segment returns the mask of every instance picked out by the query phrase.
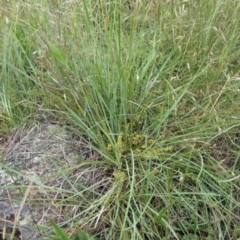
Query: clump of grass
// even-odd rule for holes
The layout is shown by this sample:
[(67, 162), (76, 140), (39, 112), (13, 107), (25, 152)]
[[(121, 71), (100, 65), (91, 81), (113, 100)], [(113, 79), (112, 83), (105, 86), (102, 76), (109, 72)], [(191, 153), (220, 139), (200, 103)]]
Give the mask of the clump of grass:
[[(80, 229), (87, 230), (100, 239), (236, 239), (239, 235), (239, 188), (238, 183), (239, 143), (236, 139), (239, 132), (238, 90), (239, 86), (239, 3), (227, 1), (162, 1), (162, 3), (137, 1), (99, 2), (86, 0), (78, 3), (62, 3), (57, 1), (51, 4), (44, 1), (39, 5), (32, 1), (32, 6), (22, 3), (5, 11), (10, 21), (10, 33), (1, 44), (2, 70), (2, 103), (1, 121), (7, 123), (13, 120), (15, 124), (21, 120), (13, 116), (26, 115), (32, 117), (40, 107), (42, 113), (52, 111), (71, 124), (70, 128), (92, 140), (92, 148), (100, 153), (105, 163), (113, 171), (112, 184), (107, 191), (91, 199), (91, 204), (77, 205), (85, 211), (73, 217), (73, 222)], [(215, 155), (220, 137), (227, 133), (232, 146), (223, 160)], [(231, 166), (224, 163), (234, 161)], [(18, 19), (14, 19), (16, 10)], [(18, 84), (13, 84), (17, 78)]]

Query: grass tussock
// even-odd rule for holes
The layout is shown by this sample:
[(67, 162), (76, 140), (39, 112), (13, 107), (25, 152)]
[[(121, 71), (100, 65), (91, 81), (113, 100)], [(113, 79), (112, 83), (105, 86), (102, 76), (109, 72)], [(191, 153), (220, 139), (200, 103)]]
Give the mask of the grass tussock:
[[(49, 116), (68, 122), (69, 128), (86, 139), (94, 151), (98, 152), (100, 167), (104, 163), (112, 173), (110, 186), (100, 194), (89, 186), (83, 191), (90, 192), (88, 201), (72, 201), (82, 212), (77, 212), (69, 221), (70, 229), (76, 228), (80, 238), (91, 234), (98, 239), (236, 239), (240, 237), (239, 170), (239, 128), (240, 112), (239, 107), (240, 67), (240, 3), (236, 1), (179, 1), (90, 1), (32, 1), (11, 1), (1, 4), (0, 13), (1, 26), (0, 55), (0, 112), (1, 134), (6, 134), (14, 128), (23, 125), (28, 126)], [(64, 232), (52, 222), (58, 239), (70, 239), (70, 230)]]

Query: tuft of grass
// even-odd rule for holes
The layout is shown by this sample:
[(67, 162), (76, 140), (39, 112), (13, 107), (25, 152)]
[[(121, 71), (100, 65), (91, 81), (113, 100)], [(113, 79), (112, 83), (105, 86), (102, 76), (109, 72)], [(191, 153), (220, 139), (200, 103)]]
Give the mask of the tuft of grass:
[[(39, 3), (32, 0), (26, 3), (20, 1), (16, 6), (14, 1), (1, 7), (1, 19), (4, 23), (0, 29), (4, 36), (0, 43), (1, 69), (0, 104), (0, 121), (3, 127), (0, 132), (5, 133), (16, 126), (43, 119), (50, 115), (68, 122), (68, 127), (80, 136), (84, 136), (86, 142), (99, 155), (99, 169), (104, 164), (112, 173), (109, 187), (100, 193), (95, 188), (97, 183), (87, 187), (80, 193), (72, 192), (77, 200), (73, 201), (70, 193), (68, 204), (76, 206), (79, 210), (68, 222), (72, 228), (78, 228), (100, 239), (236, 239), (240, 237), (239, 222), (239, 113), (239, 38), (240, 4), (236, 1), (124, 1), (55, 1), (50, 3), (44, 0)], [(67, 239), (66, 233), (53, 223), (56, 235), (62, 239)], [(83, 200), (81, 195), (86, 193), (88, 198)]]

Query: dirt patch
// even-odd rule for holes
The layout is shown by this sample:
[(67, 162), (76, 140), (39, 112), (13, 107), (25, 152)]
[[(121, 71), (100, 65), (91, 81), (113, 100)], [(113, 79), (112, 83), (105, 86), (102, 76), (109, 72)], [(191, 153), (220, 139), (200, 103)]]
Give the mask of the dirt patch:
[[(57, 223), (63, 223), (69, 219), (76, 211), (76, 207), (65, 206), (64, 203), (69, 196), (80, 191), (85, 187), (97, 183), (105, 174), (106, 169), (98, 170), (88, 162), (94, 158), (94, 153), (80, 138), (75, 136), (72, 132), (61, 126), (54, 124), (42, 124), (25, 131), (17, 131), (9, 138), (4, 150), (4, 156), (0, 163), (0, 239), (8, 239), (12, 233), (15, 237), (14, 239), (43, 239), (44, 235), (41, 226), (49, 225), (49, 219), (53, 220)], [(100, 188), (101, 186), (95, 186)]]

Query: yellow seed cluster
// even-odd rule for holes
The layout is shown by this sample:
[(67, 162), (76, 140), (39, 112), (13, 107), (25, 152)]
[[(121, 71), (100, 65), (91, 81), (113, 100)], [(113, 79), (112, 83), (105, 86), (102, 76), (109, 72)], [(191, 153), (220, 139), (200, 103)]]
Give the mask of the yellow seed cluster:
[(117, 139), (116, 147), (118, 150), (120, 154), (124, 153), (126, 149), (126, 146), (122, 138), (122, 134), (118, 136)]
[(150, 156), (159, 156), (161, 153), (161, 149), (157, 148), (153, 149), (152, 149), (145, 152), (145, 155)]
[[(132, 144), (134, 145), (138, 145), (139, 144), (144, 140), (145, 136), (146, 135), (135, 134), (137, 135), (133, 135), (132, 138)], [(129, 136), (128, 137), (129, 139)]]
[(126, 174), (125, 173), (121, 171), (116, 171), (118, 172), (114, 172), (113, 175), (116, 180), (122, 182), (125, 180), (126, 176)]
[(124, 132), (131, 132), (130, 134), (124, 135), (124, 133), (120, 131), (117, 135), (116, 143), (108, 143), (106, 149), (109, 152), (113, 152), (117, 153), (119, 157), (125, 156), (131, 152), (129, 151), (133, 151), (134, 154), (148, 156), (159, 156), (165, 153), (173, 152), (173, 146), (162, 147), (158, 147), (157, 145), (164, 137), (163, 135), (155, 136), (154, 139), (150, 138), (145, 134), (139, 134), (139, 128), (143, 123), (144, 112), (136, 116), (135, 120), (131, 122), (131, 131), (130, 129), (130, 125), (128, 122), (124, 127)]
[(107, 149), (108, 152), (111, 152), (112, 150), (112, 145), (110, 144), (108, 144), (106, 149)]
[(168, 153), (173, 152), (174, 149), (172, 145), (165, 147), (156, 147), (155, 143), (157, 143), (161, 138), (162, 140), (162, 136), (158, 136), (157, 140), (149, 139), (148, 138), (145, 142), (146, 136), (143, 134), (128, 134), (127, 137), (127, 142), (124, 141), (123, 137), (123, 133), (120, 133), (117, 138), (117, 143), (113, 146), (110, 144), (107, 145), (107, 151), (111, 152), (114, 149), (116, 149), (120, 155), (124, 155), (129, 151), (127, 150), (133, 149), (134, 154), (143, 154), (146, 156), (158, 156), (164, 153)]
[(142, 150), (138, 148), (133, 152), (137, 155), (140, 154), (142, 153)]
[(173, 152), (174, 149), (172, 145), (161, 149), (161, 151), (166, 153), (167, 152)]

